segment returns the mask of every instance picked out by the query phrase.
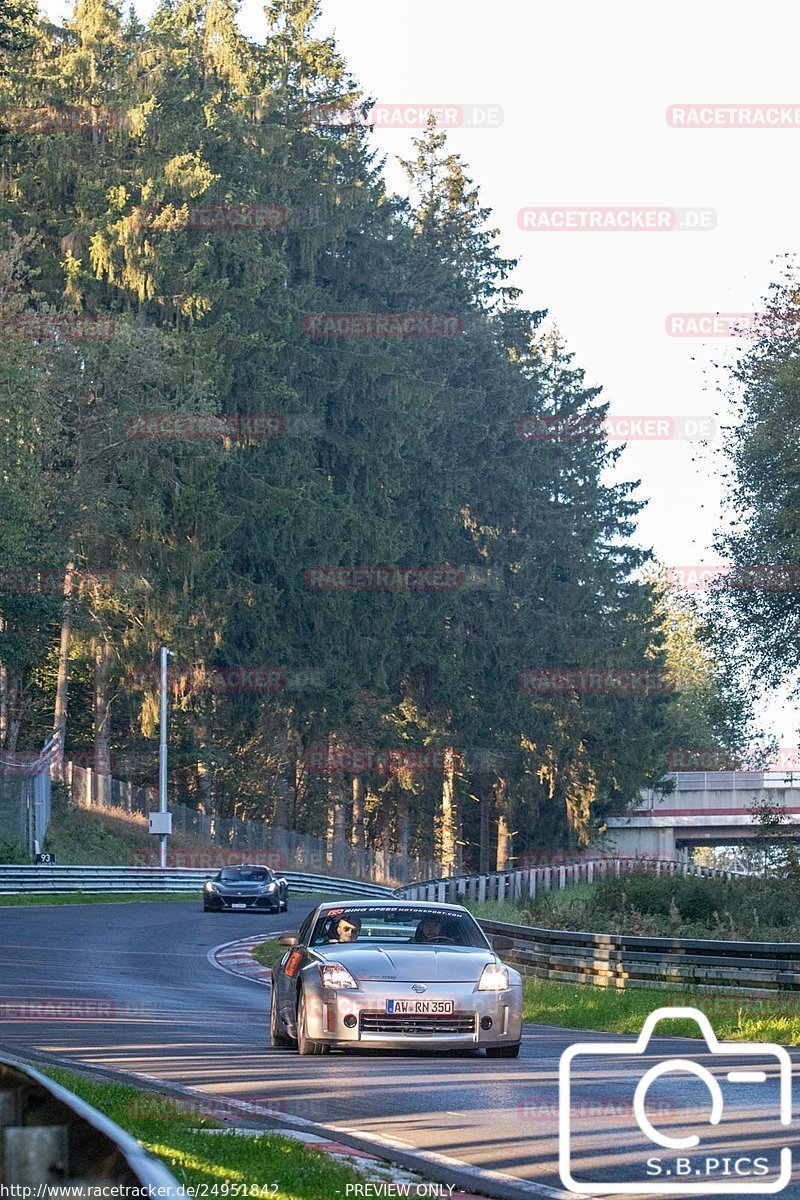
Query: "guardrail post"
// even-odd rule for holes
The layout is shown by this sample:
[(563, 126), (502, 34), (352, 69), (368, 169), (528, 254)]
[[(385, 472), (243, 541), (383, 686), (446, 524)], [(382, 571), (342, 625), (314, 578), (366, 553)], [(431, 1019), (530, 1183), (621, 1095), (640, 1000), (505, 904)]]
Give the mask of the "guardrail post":
[(594, 861), (589, 861), (586, 865), (587, 882), (591, 884), (594, 879)]
[(3, 1131), (3, 1176), (5, 1184), (34, 1186), (51, 1184), (54, 1180), (68, 1178), (68, 1150), (67, 1127), (62, 1125), (9, 1127)]
[(487, 878), (485, 875), (481, 875), (478, 880), (478, 903), (484, 903), (486, 900), (486, 892)]
[(502, 902), (505, 898), (506, 888), (506, 877), (504, 873), (497, 876), (497, 898), (498, 902)]
[(537, 873), (536, 869), (530, 869), (529, 874), (528, 893), (531, 900), (535, 900), (537, 891)]

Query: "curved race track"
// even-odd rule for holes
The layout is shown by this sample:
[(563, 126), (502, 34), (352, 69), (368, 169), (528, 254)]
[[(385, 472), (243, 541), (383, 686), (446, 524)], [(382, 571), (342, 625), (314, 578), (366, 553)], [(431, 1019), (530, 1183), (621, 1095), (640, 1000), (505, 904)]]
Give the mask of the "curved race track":
[[(46, 1054), (192, 1087), (217, 1098), (232, 1097), (347, 1131), (357, 1130), (533, 1182), (563, 1193), (558, 1174), (557, 1064), (562, 1051), (580, 1035), (548, 1027), (526, 1026), (521, 1058), (507, 1061), (468, 1056), (356, 1053), (301, 1059), (294, 1052), (268, 1049), (268, 988), (217, 970), (207, 960), (208, 950), (229, 940), (296, 927), (312, 901), (293, 901), (290, 915), (203, 914), (199, 901), (0, 909), (0, 1048), (20, 1057)], [(623, 1113), (631, 1076), (629, 1062), (599, 1064), (584, 1074), (577, 1123), (592, 1149), (592, 1163), (617, 1179), (632, 1164), (634, 1139)], [(796, 1141), (796, 1132), (779, 1129), (773, 1117), (775, 1089), (772, 1075), (757, 1096), (735, 1110), (730, 1142), (739, 1154), (748, 1146), (754, 1154)], [(701, 1097), (693, 1083), (671, 1078), (657, 1096), (664, 1118), (680, 1119), (683, 1131)], [(692, 1042), (658, 1040), (660, 1054), (688, 1053)], [(780, 1195), (795, 1200), (800, 1194), (796, 1182)], [(46, 998), (59, 998), (58, 1017), (48, 1005)]]

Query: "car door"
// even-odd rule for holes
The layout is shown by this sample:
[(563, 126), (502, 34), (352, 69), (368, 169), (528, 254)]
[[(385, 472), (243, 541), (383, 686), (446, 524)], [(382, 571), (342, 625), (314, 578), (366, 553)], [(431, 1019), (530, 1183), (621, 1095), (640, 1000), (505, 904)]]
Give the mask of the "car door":
[(300, 971), (306, 960), (308, 940), (317, 918), (318, 910), (313, 910), (303, 922), (298, 933), (298, 946), (289, 948), (281, 960), (277, 974), (277, 990), (278, 1010), (285, 1023), (290, 1023), (293, 1027), (297, 1001), (297, 983)]

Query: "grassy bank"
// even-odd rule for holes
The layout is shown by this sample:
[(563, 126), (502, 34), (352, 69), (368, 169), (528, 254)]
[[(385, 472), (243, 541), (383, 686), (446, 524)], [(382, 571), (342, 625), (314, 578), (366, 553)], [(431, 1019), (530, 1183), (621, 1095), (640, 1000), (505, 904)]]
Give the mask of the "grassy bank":
[[(771, 997), (711, 993), (690, 989), (608, 989), (525, 978), (524, 1021), (532, 1023), (628, 1035), (639, 1033), (646, 1016), (658, 1007), (690, 1006), (698, 1009), (708, 1017), (719, 1040), (771, 1042), (787, 1045), (800, 1045), (800, 994), (777, 993)], [(699, 1037), (698, 1027), (694, 1022), (680, 1020), (659, 1025), (658, 1032), (678, 1036)]]
[[(582, 884), (542, 895), (533, 902), (466, 904), (477, 917), (543, 928), (676, 937), (779, 942), (800, 941), (800, 887), (794, 880), (749, 878), (741, 880), (706, 879), (680, 876), (660, 877), (645, 874), (616, 877), (593, 884)], [(772, 1041), (787, 1045), (800, 1045), (800, 993), (776, 992), (774, 997), (683, 989), (631, 988), (622, 990), (525, 978), (525, 1021), (533, 1023), (627, 1035), (638, 1033), (647, 1015), (659, 1006), (690, 1006), (707, 1014), (719, 1039), (735, 1041)], [(697, 1025), (684, 1021), (665, 1026), (665, 1031), (682, 1036), (698, 1036)]]
[[(175, 1099), (120, 1084), (100, 1082), (56, 1068), (43, 1072), (121, 1125), (169, 1168), (179, 1183), (193, 1186), (208, 1185), (207, 1196), (216, 1185), (218, 1195), (226, 1183), (245, 1195), (245, 1186), (261, 1190), (256, 1194), (280, 1200), (329, 1200), (338, 1193), (344, 1196), (346, 1184), (365, 1182), (362, 1174), (292, 1139), (271, 1134), (244, 1137), (231, 1133), (209, 1132), (223, 1127), (213, 1114), (222, 1112), (225, 1103), (210, 1096), (203, 1100)], [(247, 1125), (247, 1116), (243, 1115), (239, 1124)]]
[(603, 932), (622, 932), (635, 935), (786, 942), (800, 941), (800, 883), (794, 879), (752, 877), (736, 879), (660, 876), (644, 873), (609, 878), (596, 883), (543, 894), (534, 901), (520, 904), (523, 923), (544, 927)]

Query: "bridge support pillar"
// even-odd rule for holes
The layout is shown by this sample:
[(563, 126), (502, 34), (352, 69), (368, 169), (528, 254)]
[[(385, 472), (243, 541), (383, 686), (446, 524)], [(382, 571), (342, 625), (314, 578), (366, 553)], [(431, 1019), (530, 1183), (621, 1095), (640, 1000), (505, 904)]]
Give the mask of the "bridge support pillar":
[(613, 843), (614, 851), (622, 857), (652, 856), (654, 858), (673, 860), (677, 857), (676, 850), (676, 831), (674, 827), (616, 827), (609, 831), (609, 840)]

